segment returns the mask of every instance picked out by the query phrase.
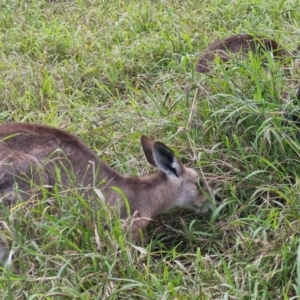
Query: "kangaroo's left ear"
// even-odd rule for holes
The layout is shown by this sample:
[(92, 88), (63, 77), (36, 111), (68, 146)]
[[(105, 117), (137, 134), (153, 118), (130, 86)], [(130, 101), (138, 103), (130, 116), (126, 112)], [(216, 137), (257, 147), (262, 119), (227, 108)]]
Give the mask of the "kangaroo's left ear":
[(154, 160), (158, 169), (167, 174), (171, 174), (176, 176), (177, 177), (181, 176), (182, 170), (182, 166), (171, 149), (162, 143), (158, 142), (155, 142), (154, 145), (153, 154)]
[(141, 139), (141, 144), (145, 155), (147, 160), (152, 166), (157, 167), (156, 163), (155, 162), (153, 154), (154, 146), (155, 141), (145, 136), (142, 136)]

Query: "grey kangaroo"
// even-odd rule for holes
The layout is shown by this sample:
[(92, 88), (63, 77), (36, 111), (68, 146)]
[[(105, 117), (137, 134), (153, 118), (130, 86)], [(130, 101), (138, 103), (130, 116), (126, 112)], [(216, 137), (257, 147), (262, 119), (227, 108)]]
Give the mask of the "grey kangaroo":
[(76, 185), (83, 188), (83, 195), (91, 196), (95, 187), (100, 188), (108, 206), (118, 206), (121, 218), (126, 219), (128, 215), (125, 205), (119, 193), (111, 187), (117, 187), (123, 191), (127, 198), (130, 208), (130, 214), (138, 213), (138, 217), (133, 222), (128, 234), (131, 241), (136, 242), (142, 229), (146, 227), (152, 218), (175, 207), (191, 209), (199, 213), (206, 213), (210, 207), (210, 187), (204, 182), (199, 180), (199, 176), (196, 171), (183, 165), (176, 157), (171, 149), (162, 143), (154, 141), (146, 136), (141, 136), (141, 144), (147, 160), (152, 166), (158, 168), (159, 172), (150, 175), (139, 177), (130, 177), (120, 174), (98, 158), (84, 143), (75, 136), (64, 131), (35, 123), (8, 123), (0, 125), (0, 201), (6, 205), (13, 206), (18, 200), (25, 201), (30, 200), (36, 193), (39, 186), (49, 189), (55, 185), (59, 177), (59, 184), (66, 188)]
[(266, 37), (258, 36), (254, 36), (247, 34), (236, 34), (222, 39), (218, 39), (209, 44), (205, 50), (201, 53), (196, 65), (195, 71), (201, 73), (206, 73), (210, 72), (213, 68), (214, 61), (216, 56), (220, 58), (221, 61), (226, 62), (234, 55), (240, 54), (245, 56), (250, 50), (255, 54), (261, 54), (266, 51), (272, 52), (272, 53), (276, 59), (277, 59), (291, 55), (280, 45), (279, 45), (277, 41), (270, 39)]

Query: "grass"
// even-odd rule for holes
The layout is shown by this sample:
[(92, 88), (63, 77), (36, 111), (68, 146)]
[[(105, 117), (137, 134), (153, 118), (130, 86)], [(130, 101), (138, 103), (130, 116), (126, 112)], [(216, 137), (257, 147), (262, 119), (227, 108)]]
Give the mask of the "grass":
[(300, 8), (296, 1), (201, 1), (86, 1), (15, 0), (1, 3), (0, 30), (0, 121), (27, 121), (38, 122), (61, 128), (80, 136), (102, 159), (121, 172), (131, 175), (141, 175), (151, 172), (140, 150), (139, 136), (148, 134), (172, 146), (187, 165), (192, 165), (218, 189), (223, 200), (209, 217), (203, 218), (189, 212), (180, 211), (162, 216), (153, 222), (140, 245), (134, 246), (125, 242), (121, 229), (124, 224), (113, 217), (106, 206), (94, 212), (88, 200), (79, 197), (74, 186), (74, 195), (67, 198), (61, 190), (55, 191), (60, 213), (53, 214), (50, 200), (20, 204), (10, 211), (3, 208), (2, 217), (12, 231), (11, 247), (15, 253), (11, 264), (0, 268), (0, 297), (6, 299), (229, 299), (300, 299), (300, 233), (299, 129), (286, 119), (298, 106), (292, 101), (299, 83), (299, 62), (295, 59), (288, 76), (283, 69), (283, 64), (269, 59), (269, 69), (265, 70), (254, 56), (242, 62), (234, 62), (227, 70), (220, 64), (210, 75), (194, 74), (193, 69), (198, 54), (214, 39), (242, 32), (272, 36), (290, 52), (299, 46)]

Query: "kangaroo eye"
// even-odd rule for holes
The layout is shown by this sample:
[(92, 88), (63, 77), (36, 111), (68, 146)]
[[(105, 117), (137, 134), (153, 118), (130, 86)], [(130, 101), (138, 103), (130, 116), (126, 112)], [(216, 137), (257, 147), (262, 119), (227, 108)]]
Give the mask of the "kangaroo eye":
[(200, 180), (198, 180), (197, 185), (199, 189), (203, 189), (205, 186), (204, 182)]

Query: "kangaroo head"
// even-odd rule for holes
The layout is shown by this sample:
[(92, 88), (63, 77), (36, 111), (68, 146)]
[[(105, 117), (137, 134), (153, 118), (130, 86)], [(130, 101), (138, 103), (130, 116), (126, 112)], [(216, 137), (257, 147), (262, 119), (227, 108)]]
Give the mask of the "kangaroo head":
[(166, 197), (170, 198), (168, 205), (168, 209), (171, 209), (175, 207), (180, 207), (193, 210), (198, 213), (205, 213), (210, 209), (211, 205), (209, 200), (210, 192), (210, 187), (199, 179), (199, 174), (194, 170), (183, 165), (176, 157), (172, 150), (161, 142), (156, 142), (146, 136), (142, 136), (141, 141), (142, 147), (148, 162), (153, 166), (157, 167), (160, 171), (164, 173), (169, 184), (165, 185), (165, 189), (162, 188), (161, 193), (165, 193)]

